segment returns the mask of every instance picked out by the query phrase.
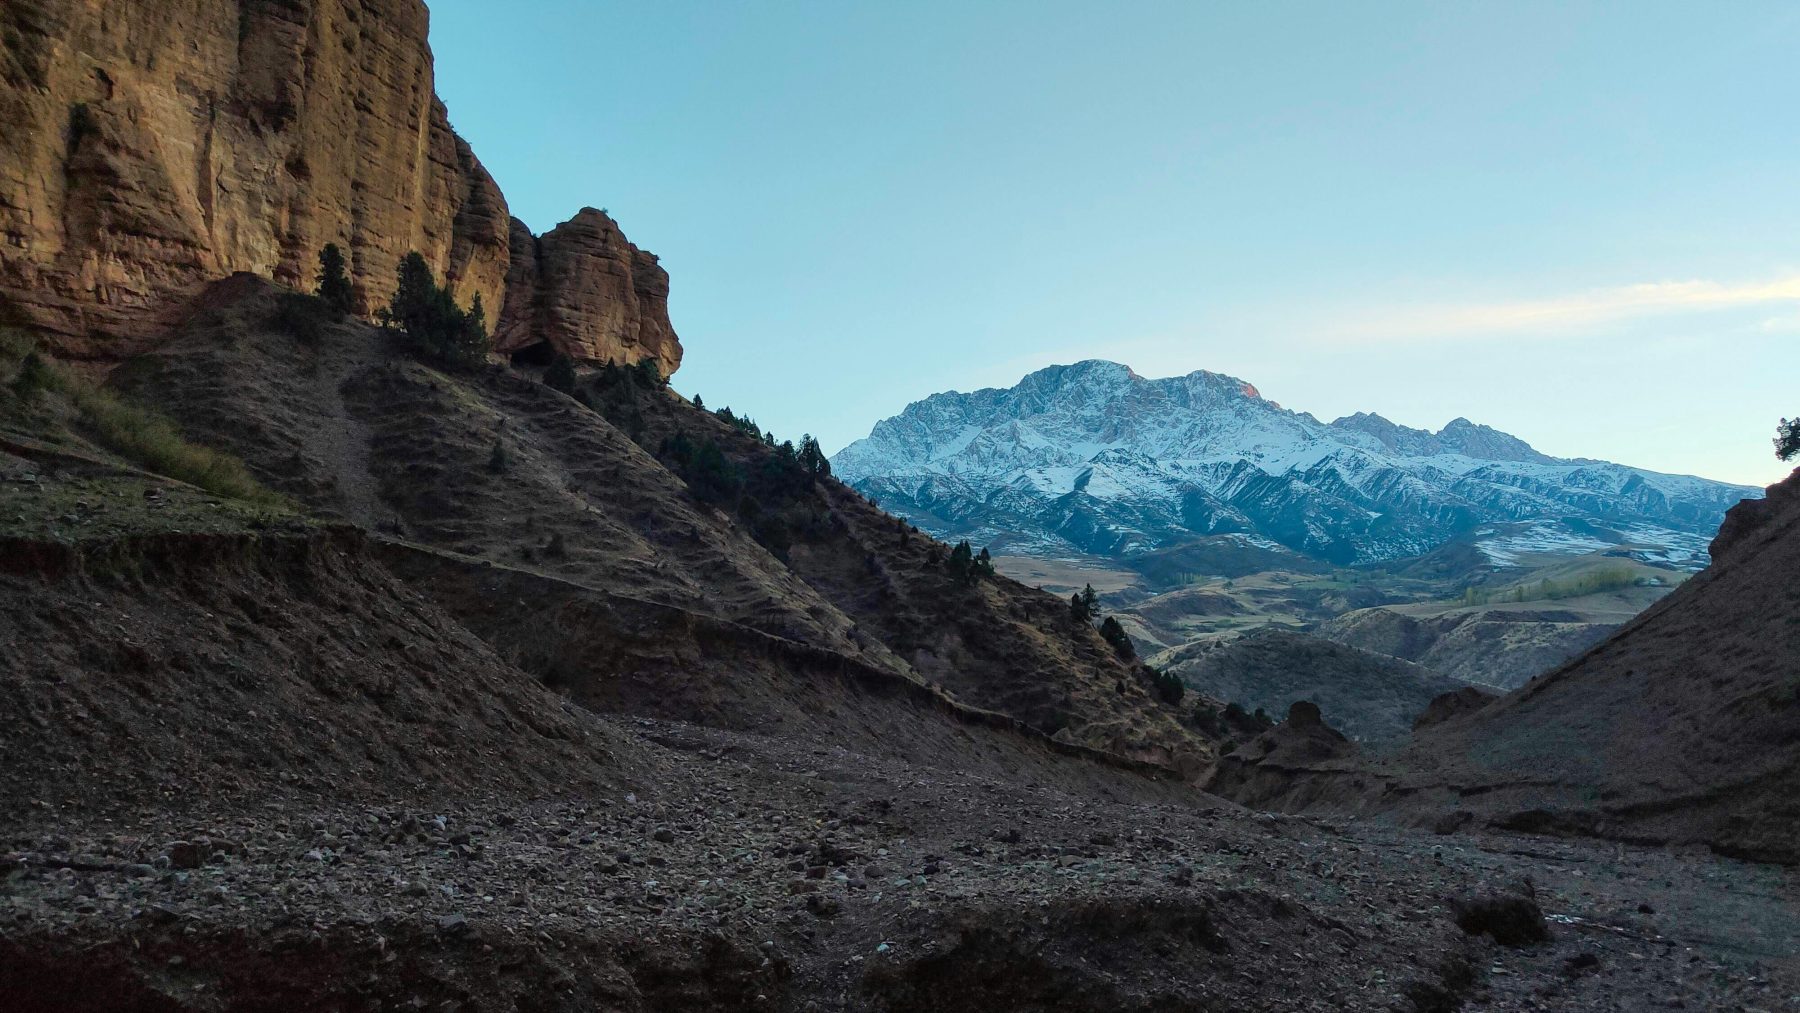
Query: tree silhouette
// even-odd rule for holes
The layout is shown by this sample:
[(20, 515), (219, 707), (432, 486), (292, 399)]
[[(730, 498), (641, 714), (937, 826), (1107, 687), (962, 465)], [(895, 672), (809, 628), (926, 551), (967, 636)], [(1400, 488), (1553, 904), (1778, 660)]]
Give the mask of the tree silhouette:
[(336, 243), (327, 243), (319, 255), (320, 278), (316, 294), (340, 314), (349, 314), (353, 308), (353, 292), (351, 282), (347, 274), (345, 257)]
[(570, 395), (575, 391), (577, 378), (570, 358), (564, 355), (558, 354), (547, 369), (544, 376), (544, 383), (553, 389)]
[(1793, 419), (1781, 419), (1774, 442), (1776, 455), (1780, 461), (1788, 461), (1800, 455), (1800, 416)]
[(442, 365), (457, 368), (474, 368), (485, 361), (489, 346), (481, 297), (477, 294), (468, 312), (460, 308), (449, 290), (438, 286), (429, 266), (420, 254), (414, 250), (403, 259), (397, 271), (397, 288), (383, 317), (383, 323), (398, 325), (406, 334), (417, 351)]
[(1120, 656), (1128, 659), (1135, 656), (1135, 648), (1116, 617), (1108, 616), (1102, 623), (1100, 627), (1101, 636), (1111, 645)]
[(830, 475), (830, 465), (817, 440), (809, 433), (802, 437), (798, 452), (800, 464), (808, 473), (817, 477), (826, 477)]
[(969, 543), (965, 540), (959, 542), (950, 552), (946, 565), (948, 572), (955, 582), (963, 584), (972, 583), (971, 573), (973, 562), (973, 554)]

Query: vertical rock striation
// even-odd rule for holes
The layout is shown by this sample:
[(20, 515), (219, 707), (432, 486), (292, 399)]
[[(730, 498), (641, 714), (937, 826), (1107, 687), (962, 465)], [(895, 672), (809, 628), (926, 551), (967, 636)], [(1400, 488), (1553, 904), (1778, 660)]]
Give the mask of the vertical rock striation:
[[(492, 312), (505, 306), (516, 238), (504, 196), (466, 143), (454, 133), (435, 91), (426, 6), (417, 0), (121, 0), (7, 0), (0, 8), (0, 274), (0, 319), (41, 329), (52, 352), (66, 357), (116, 361), (156, 342), (165, 320), (207, 282), (243, 270), (295, 287), (311, 287), (322, 246), (335, 241), (348, 255), (358, 310), (366, 314), (387, 301), (399, 259), (417, 249), (466, 304), (479, 294)], [(648, 349), (669, 372), (681, 357), (666, 309), (667, 279), (652, 257), (632, 246), (599, 212), (577, 217), (566, 241), (546, 236), (546, 295), (513, 301), (534, 310), (527, 322), (500, 321), (517, 346), (539, 319), (554, 329), (550, 342), (580, 359), (618, 358), (622, 349)]]

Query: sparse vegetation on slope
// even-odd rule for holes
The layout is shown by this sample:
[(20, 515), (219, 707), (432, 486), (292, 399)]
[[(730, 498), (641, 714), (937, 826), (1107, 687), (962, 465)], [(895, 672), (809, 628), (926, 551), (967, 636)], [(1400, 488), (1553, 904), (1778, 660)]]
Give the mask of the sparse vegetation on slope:
[(162, 415), (102, 387), (33, 350), (27, 337), (15, 333), (0, 344), (0, 369), (12, 372), (7, 385), (16, 397), (15, 411), (30, 411), (43, 396), (58, 396), (68, 407), (72, 427), (82, 435), (144, 469), (191, 484), (214, 494), (268, 507), (282, 506), (282, 500), (258, 483), (241, 461), (231, 455), (187, 441), (178, 427)]

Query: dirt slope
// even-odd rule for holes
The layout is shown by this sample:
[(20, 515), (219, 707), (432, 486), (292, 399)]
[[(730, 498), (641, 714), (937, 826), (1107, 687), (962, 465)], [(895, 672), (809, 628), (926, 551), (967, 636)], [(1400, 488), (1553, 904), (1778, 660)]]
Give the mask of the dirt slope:
[(1396, 762), (1406, 771), (1400, 782), (1410, 791), (1463, 794), (1465, 806), (1524, 827), (1569, 828), (1657, 840), (1706, 842), (1723, 851), (1790, 862), (1800, 862), (1800, 582), (1800, 478), (1789, 478), (1727, 525), (1714, 547), (1715, 564), (1588, 653), (1476, 713), (1432, 727)]
[(1342, 808), (1387, 812), (1445, 829), (1481, 824), (1538, 832), (1590, 834), (1633, 841), (1706, 845), (1722, 853), (1769, 861), (1800, 864), (1800, 586), (1800, 476), (1770, 488), (1767, 501), (1749, 501), (1733, 510), (1713, 547), (1713, 564), (1592, 650), (1493, 703), (1424, 727), (1403, 752), (1370, 764), (1337, 757), (1288, 767), (1281, 780), (1241, 777), (1256, 782), (1255, 804), (1291, 809)]
[(1368, 746), (1383, 747), (1405, 741), (1413, 721), (1436, 696), (1457, 689), (1461, 684), (1406, 661), (1285, 630), (1266, 629), (1229, 640), (1204, 640), (1157, 656), (1156, 660), (1200, 693), (1278, 717), (1298, 701), (1311, 701), (1322, 711), (1325, 721), (1351, 738)]
[(1373, 608), (1351, 612), (1325, 623), (1314, 631), (1315, 635), (1345, 645), (1406, 660), (1459, 681), (1507, 691), (1585, 651), (1618, 628), (1616, 624), (1592, 622), (1575, 613), (1557, 608), (1458, 610), (1431, 616), (1413, 616), (1393, 609)]
[[(281, 796), (424, 799), (478, 790), (540, 795), (597, 789), (634, 777), (638, 764), (621, 754), (615, 736), (592, 715), (545, 692), (536, 679), (496, 658), (487, 645), (374, 563), (363, 535), (351, 528), (292, 524), (259, 529), (219, 519), (205, 497), (182, 500), (177, 489), (78, 463), (8, 457), (3, 481), (11, 511), (53, 504), (58, 484), (72, 483), (90, 510), (55, 520), (57, 532), (0, 538), (0, 808), (12, 813), (77, 805), (182, 805), (199, 798), (248, 799)], [(156, 490), (169, 531), (119, 534), (108, 517), (145, 500), (145, 488)], [(208, 513), (203, 523), (183, 524), (177, 517), (186, 508)]]
[[(782, 542), (765, 545), (768, 524), (706, 501), (652, 452), (676, 434), (721, 446), (734, 467), (754, 477), (768, 471), (776, 450), (654, 383), (584, 385), (583, 400), (566, 396), (513, 369), (451, 375), (420, 365), (376, 329), (343, 322), (309, 345), (274, 326), (277, 290), (242, 275), (214, 286), (170, 343), (117, 369), (110, 384), (162, 407), (198, 440), (213, 442), (242, 458), (272, 487), (307, 505), (395, 538), (552, 577), (599, 592), (644, 600), (802, 644), (950, 695), (968, 707), (1007, 714), (1048, 736), (1193, 773), (1209, 763), (1213, 749), (1090, 629), (1068, 621), (1066, 603), (1003, 578), (961, 588), (930, 560), (931, 545), (830, 479), (778, 486), (770, 510), (792, 518)], [(604, 667), (559, 675), (588, 684), (588, 698), (623, 710), (743, 726), (781, 695), (769, 681), (718, 675), (692, 693), (645, 686), (632, 693)], [(557, 651), (564, 660), (597, 655), (585, 638), (610, 636), (609, 631), (542, 623), (541, 635), (566, 641)], [(739, 667), (721, 641), (720, 667), (781, 674), (759, 659)], [(677, 632), (669, 652), (693, 649)], [(534, 629), (529, 609), (514, 621)]]

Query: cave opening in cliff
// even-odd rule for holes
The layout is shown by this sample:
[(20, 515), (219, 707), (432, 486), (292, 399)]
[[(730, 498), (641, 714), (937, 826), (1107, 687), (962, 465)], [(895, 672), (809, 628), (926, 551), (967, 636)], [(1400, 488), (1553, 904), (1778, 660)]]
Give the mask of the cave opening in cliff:
[(515, 350), (510, 355), (510, 362), (517, 367), (546, 367), (552, 363), (556, 357), (556, 350), (546, 341), (539, 341)]

